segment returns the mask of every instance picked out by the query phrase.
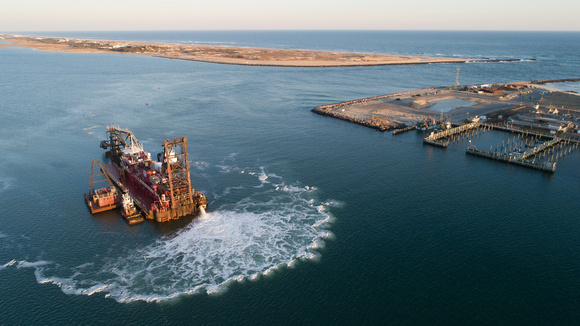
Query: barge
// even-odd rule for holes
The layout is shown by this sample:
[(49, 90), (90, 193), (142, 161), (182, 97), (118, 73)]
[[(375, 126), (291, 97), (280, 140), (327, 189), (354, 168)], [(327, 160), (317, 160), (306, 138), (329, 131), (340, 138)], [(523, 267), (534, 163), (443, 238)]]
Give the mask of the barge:
[[(90, 211), (93, 214), (110, 210), (120, 207), (120, 198), (117, 190), (107, 175), (104, 174), (103, 167), (98, 160), (94, 159), (92, 163), (91, 169), (90, 188), (89, 193), (84, 193), (85, 200)], [(100, 188), (96, 188), (97, 183), (106, 183), (109, 185)], [(99, 166), (101, 173), (95, 174), (95, 163)]]
[[(207, 208), (208, 202), (206, 197), (191, 186), (191, 181), (187, 148), (187, 138), (183, 137), (165, 140), (160, 153), (153, 160), (150, 153), (143, 150), (143, 146), (139, 143), (131, 131), (122, 129), (110, 124), (107, 128), (107, 140), (102, 141), (100, 147), (106, 150), (106, 155), (112, 163), (102, 165), (102, 170), (108, 179), (117, 187), (124, 197), (122, 214), (130, 225), (140, 222), (139, 217), (154, 220), (158, 222), (165, 222), (189, 215), (194, 215)], [(138, 211), (138, 215), (130, 207), (134, 206)]]

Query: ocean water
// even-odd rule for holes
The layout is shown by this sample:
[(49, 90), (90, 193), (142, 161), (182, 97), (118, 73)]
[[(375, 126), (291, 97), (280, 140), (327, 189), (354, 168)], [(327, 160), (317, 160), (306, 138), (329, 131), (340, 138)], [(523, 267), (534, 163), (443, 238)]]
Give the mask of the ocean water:
[[(422, 145), (423, 134), (412, 132), (395, 136), (311, 113), (314, 106), (426, 87), (453, 85), (458, 65), (462, 84), (580, 77), (580, 33), (524, 32), (388, 32), (371, 31), (301, 32), (59, 32), (29, 34), (67, 37), (208, 44), (503, 59), (536, 59), (532, 61), (404, 66), (320, 68), (245, 67), (116, 54), (76, 54), (41, 52), (23, 48), (0, 49), (0, 126), (0, 324), (170, 324), (579, 324), (580, 312), (580, 226), (577, 201), (580, 194), (579, 150), (561, 159), (554, 175), (465, 155), (466, 138), (444, 150)], [(149, 152), (158, 153), (165, 138), (188, 137), (193, 186), (208, 196), (210, 208), (200, 216), (166, 224), (126, 225), (117, 211), (91, 216), (82, 196), (88, 190), (91, 159), (105, 159), (99, 144), (109, 123), (130, 129)], [(474, 140), (486, 145), (511, 136), (495, 132)], [(563, 90), (578, 90), (578, 83), (561, 84)]]

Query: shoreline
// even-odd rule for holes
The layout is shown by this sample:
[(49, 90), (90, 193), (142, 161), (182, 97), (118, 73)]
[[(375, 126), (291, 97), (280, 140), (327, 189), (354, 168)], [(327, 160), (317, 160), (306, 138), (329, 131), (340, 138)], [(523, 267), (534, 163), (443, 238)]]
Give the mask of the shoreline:
[(222, 64), (257, 66), (299, 67), (351, 67), (397, 65), (437, 64), (458, 64), (472, 62), (484, 63), (499, 62), (534, 61), (536, 59), (483, 59), (417, 56), (325, 51), (286, 49), (278, 49), (184, 44), (143, 42), (95, 40), (0, 34), (0, 39), (9, 43), (0, 44), (0, 49), (10, 47), (24, 47), (31, 48), (41, 51), (81, 53), (116, 53), (142, 55), (164, 58)]

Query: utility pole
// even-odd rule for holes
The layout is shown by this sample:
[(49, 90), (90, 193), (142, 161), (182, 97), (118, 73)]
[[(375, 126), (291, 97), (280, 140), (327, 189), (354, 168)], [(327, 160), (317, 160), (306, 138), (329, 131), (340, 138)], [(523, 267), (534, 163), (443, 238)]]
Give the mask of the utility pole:
[(455, 88), (457, 89), (459, 84), (459, 79), (458, 81), (459, 76), (459, 72), (461, 68), (459, 67), (457, 67), (456, 70)]

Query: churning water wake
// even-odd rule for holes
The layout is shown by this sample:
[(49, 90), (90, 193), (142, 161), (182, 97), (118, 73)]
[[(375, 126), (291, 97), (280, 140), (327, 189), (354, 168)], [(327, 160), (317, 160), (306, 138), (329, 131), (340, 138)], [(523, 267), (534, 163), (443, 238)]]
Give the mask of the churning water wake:
[(258, 180), (258, 186), (248, 186), (248, 195), (234, 204), (225, 204), (213, 211), (203, 213), (185, 228), (170, 236), (165, 236), (138, 250), (123, 253), (116, 257), (97, 258), (75, 267), (66, 267), (54, 262), (10, 262), (4, 265), (0, 269), (12, 266), (34, 268), (38, 283), (55, 283), (67, 294), (89, 295), (100, 292), (120, 302), (131, 302), (139, 300), (154, 302), (169, 300), (185, 294), (206, 293), (210, 294), (224, 292), (230, 283), (257, 279), (280, 268), (292, 267), (297, 261), (315, 259), (320, 255), (319, 251), (324, 245), (324, 241), (333, 235), (328, 229), (332, 218), (326, 208), (337, 203), (320, 203), (315, 198), (316, 187), (288, 185), (278, 176), (266, 173), (262, 167), (260, 172), (237, 172)]

